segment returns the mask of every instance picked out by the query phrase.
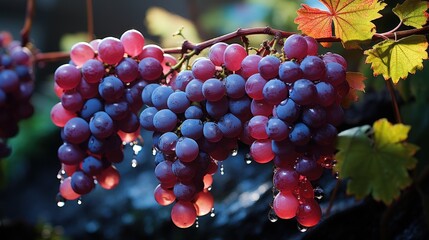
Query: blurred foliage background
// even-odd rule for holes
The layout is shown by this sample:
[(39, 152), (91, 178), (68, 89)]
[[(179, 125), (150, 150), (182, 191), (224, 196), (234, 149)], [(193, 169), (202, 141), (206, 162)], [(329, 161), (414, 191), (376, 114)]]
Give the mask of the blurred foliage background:
[[(386, 207), (370, 200), (357, 201), (345, 194), (345, 184), (341, 182), (331, 215), (322, 224), (305, 234), (298, 231), (294, 221), (269, 222), (267, 216), (272, 195), (271, 190), (272, 166), (251, 164), (247, 167), (243, 158), (246, 149), (240, 149), (239, 155), (225, 161), (225, 175), (216, 174), (213, 191), (215, 198), (216, 218), (205, 217), (200, 219), (200, 228), (178, 229), (171, 223), (169, 213), (171, 207), (159, 207), (151, 194), (157, 183), (153, 173), (154, 164), (151, 152), (151, 134), (143, 131), (144, 149), (137, 157), (139, 164), (136, 169), (131, 167), (131, 150), (127, 148), (126, 160), (118, 166), (122, 176), (121, 184), (112, 191), (97, 189), (82, 199), (83, 205), (68, 201), (63, 208), (57, 208), (55, 199), (59, 183), (56, 176), (60, 166), (56, 153), (61, 143), (60, 130), (51, 123), (49, 113), (52, 106), (59, 101), (53, 91), (53, 74), (56, 68), (67, 61), (38, 62), (35, 67), (36, 89), (32, 99), (35, 109), (33, 117), (20, 123), (20, 134), (9, 142), (13, 149), (12, 156), (0, 161), (0, 239), (191, 239), (204, 237), (210, 239), (311, 239), (329, 234), (333, 239), (378, 239), (378, 232), (383, 226)], [(281, 0), (177, 0), (173, 1), (135, 0), (93, 0), (94, 37), (120, 36), (124, 31), (133, 28), (143, 32), (147, 43), (154, 43), (164, 47), (180, 47), (184, 38), (172, 35), (182, 28), (184, 37), (194, 43), (228, 33), (240, 28), (267, 26), (288, 31), (298, 31), (293, 21), (301, 2)], [(33, 25), (30, 36), (32, 42), (41, 52), (68, 51), (75, 42), (88, 40), (87, 32), (86, 0), (72, 1), (37, 0)], [(416, 201), (428, 201), (428, 192), (429, 126), (429, 86), (427, 82), (429, 67), (426, 60), (424, 69), (398, 85), (398, 98), (404, 122), (412, 126), (409, 140), (422, 148), (418, 153), (419, 164), (414, 174), (419, 192)], [(321, 53), (328, 51), (340, 53), (349, 61), (350, 71), (361, 71), (368, 77), (366, 93), (346, 111), (346, 120), (340, 130), (363, 124), (371, 124), (377, 119), (385, 117), (394, 122), (390, 98), (382, 77), (373, 77), (369, 65), (365, 65), (362, 50), (344, 51), (340, 44), (335, 44), (329, 49), (320, 49)], [(24, 22), (26, 1), (22, 0), (11, 1), (0, 0), (0, 30), (10, 31), (17, 40)], [(396, 220), (385, 229), (395, 236), (421, 236), (412, 231), (428, 235), (425, 223), (402, 225), (403, 217)], [(330, 195), (337, 182), (328, 170), (318, 184), (325, 190), (325, 197), (321, 203), (323, 210), (327, 208)], [(385, 10), (383, 19), (377, 20), (378, 32), (390, 31), (397, 23), (397, 19)], [(270, 36), (249, 36), (251, 44), (257, 46)], [(302, 1), (319, 7), (316, 1)], [(409, 208), (399, 209), (409, 213)]]

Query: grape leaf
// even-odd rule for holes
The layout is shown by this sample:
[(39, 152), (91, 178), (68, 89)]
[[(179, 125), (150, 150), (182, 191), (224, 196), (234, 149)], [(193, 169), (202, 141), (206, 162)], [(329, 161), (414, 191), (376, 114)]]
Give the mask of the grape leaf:
[(428, 54), (426, 51), (428, 44), (424, 35), (414, 35), (412, 36), (406, 37), (396, 41), (389, 39), (374, 45), (372, 49), (367, 50), (363, 53), (369, 56), (366, 59), (366, 63), (370, 63), (375, 77), (381, 73), (387, 81), (390, 77), (396, 84), (400, 78), (405, 79), (408, 75), (410, 73), (414, 74), (417, 69), (423, 69), (423, 59), (428, 59)]
[(418, 0), (407, 0), (401, 4), (397, 4), (392, 10), (401, 20), (405, 25), (410, 26), (417, 28), (419, 28), (423, 26), (427, 21), (426, 11), (428, 7), (428, 3)]
[[(347, 186), (347, 192), (354, 195), (358, 198), (362, 198), (370, 194), (377, 200), (389, 204), (400, 195), (400, 190), (411, 184), (411, 179), (407, 170), (414, 168), (417, 160), (413, 156), (419, 148), (415, 145), (405, 142), (407, 138), (410, 126), (399, 124), (392, 125), (385, 119), (380, 119), (374, 123), (372, 128), (368, 125), (357, 127), (343, 131), (338, 135), (337, 148), (339, 151), (335, 156), (338, 163), (334, 168), (338, 172), (341, 179), (349, 179)], [(373, 135), (371, 139), (371, 132)]]
[(350, 89), (346, 97), (345, 98), (345, 102), (343, 102), (343, 105), (348, 105), (352, 102), (358, 101), (358, 97), (357, 93), (360, 92), (365, 92), (365, 84), (362, 82), (367, 79), (362, 73), (356, 72), (347, 72), (346, 75), (346, 79), (350, 87)]
[[(332, 37), (332, 24), (334, 24), (335, 37), (340, 38), (345, 48), (357, 48), (359, 43), (363, 41), (370, 40), (375, 32), (375, 26), (371, 21), (381, 17), (381, 16), (378, 12), (384, 8), (387, 4), (372, 0), (320, 0), (328, 9), (329, 11), (321, 10), (317, 8), (313, 8), (305, 4), (297, 11), (298, 15), (294, 22), (298, 24), (298, 29), (304, 33), (315, 38)], [(321, 43), (325, 46), (329, 46), (329, 43)]]

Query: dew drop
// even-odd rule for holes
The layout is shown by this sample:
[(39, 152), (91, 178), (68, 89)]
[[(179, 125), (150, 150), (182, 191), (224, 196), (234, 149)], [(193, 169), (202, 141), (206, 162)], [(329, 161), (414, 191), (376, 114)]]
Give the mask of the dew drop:
[(209, 191), (213, 190), (212, 189), (212, 186), (210, 186), (206, 189)]
[(303, 233), (307, 231), (308, 229), (308, 228), (298, 223), (297, 226), (298, 230)]
[(136, 159), (132, 159), (131, 164), (132, 167), (135, 168), (137, 167), (138, 163)]
[(232, 156), (234, 157), (237, 156), (238, 152), (238, 149), (236, 148), (232, 150), (231, 155)]
[(273, 209), (274, 208), (270, 208), (270, 210), (268, 214), (268, 219), (272, 222), (276, 222), (278, 219), (278, 217)]
[(156, 147), (153, 147), (152, 150), (152, 155), (155, 156), (157, 152), (157, 151)]
[(126, 140), (125, 142), (124, 140), (122, 143), (123, 146), (126, 146), (127, 144)]
[(198, 217), (196, 217), (195, 226), (197, 228), (199, 228), (199, 224)]
[(246, 164), (251, 164), (252, 162), (252, 158), (250, 154), (251, 153), (248, 153), (246, 154), (244, 159), (245, 159)]
[(216, 216), (215, 209), (216, 208), (212, 208), (210, 212), (210, 217), (212, 217), (212, 218)]
[(82, 203), (82, 202), (81, 198), (78, 198), (77, 202), (80, 206)]
[(334, 177), (335, 175), (335, 179), (339, 179), (339, 172), (335, 172)]
[(138, 155), (138, 153), (142, 150), (142, 146), (137, 144), (135, 144), (132, 146), (133, 152), (134, 150), (134, 155)]
[(317, 186), (318, 187), (314, 188), (314, 197), (319, 200), (321, 200), (324, 196), (324, 191), (321, 187)]
[(220, 174), (223, 175), (225, 174), (224, 170), (224, 166), (223, 163), (221, 163), (220, 168)]
[(57, 175), (57, 179), (62, 180), (64, 180), (66, 172), (65, 171), (63, 168), (63, 167), (58, 171)]
[(59, 192), (56, 197), (57, 206), (61, 208), (62, 207), (65, 205), (65, 201), (66, 201), (61, 195)]

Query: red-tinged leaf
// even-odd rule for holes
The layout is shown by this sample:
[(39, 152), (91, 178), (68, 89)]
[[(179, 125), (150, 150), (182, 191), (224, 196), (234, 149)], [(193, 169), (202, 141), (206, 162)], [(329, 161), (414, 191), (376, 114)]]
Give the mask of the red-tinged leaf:
[[(382, 16), (378, 13), (382, 9), (387, 5), (376, 0), (319, 0), (329, 9), (326, 11), (311, 7), (305, 4), (297, 11), (298, 15), (294, 22), (298, 24), (298, 29), (304, 33), (315, 38), (321, 38), (334, 36), (331, 29), (333, 24), (336, 37), (340, 38), (344, 46), (348, 48), (357, 48), (359, 42), (370, 40), (375, 32), (375, 26), (371, 21)], [(325, 46), (328, 44), (322, 44)]]
[(364, 82), (367, 78), (361, 73), (357, 72), (347, 72), (346, 75), (346, 79), (350, 87), (350, 90), (347, 95), (344, 99), (342, 103), (343, 106), (349, 106), (352, 102), (356, 102), (359, 98), (358, 96), (358, 92), (365, 92), (365, 86)]

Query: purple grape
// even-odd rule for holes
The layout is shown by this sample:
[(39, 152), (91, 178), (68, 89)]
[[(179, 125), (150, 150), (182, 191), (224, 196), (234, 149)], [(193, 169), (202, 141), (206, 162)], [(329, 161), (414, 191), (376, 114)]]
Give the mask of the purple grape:
[(300, 65), (300, 67), (302, 70), (305, 79), (312, 80), (312, 81), (321, 80), (325, 77), (325, 73), (327, 70), (323, 61), (323, 60), (316, 56), (306, 56), (302, 61)]
[(115, 68), (118, 78), (125, 83), (128, 83), (132, 82), (137, 79), (140, 75), (138, 69), (138, 65), (136, 61), (130, 58), (124, 58)]
[(161, 151), (165, 154), (170, 154), (175, 153), (175, 149), (177, 140), (178, 140), (178, 136), (175, 133), (171, 132), (167, 132), (163, 134), (159, 137), (159, 139), (158, 146), (160, 151)]
[(156, 166), (154, 171), (156, 177), (161, 184), (162, 187), (168, 189), (168, 188), (172, 188), (176, 183), (176, 177), (173, 172), (172, 169), (172, 162), (168, 161), (162, 161)]
[(105, 140), (103, 139), (99, 139), (92, 135), (89, 139), (88, 142), (88, 150), (92, 153), (99, 154), (103, 152), (105, 147)]
[(142, 79), (152, 82), (158, 79), (162, 76), (163, 72), (163, 69), (161, 64), (160, 61), (152, 57), (146, 57), (141, 60), (138, 66), (138, 70)]
[(98, 83), (101, 81), (105, 74), (105, 69), (103, 63), (98, 60), (94, 59), (90, 59), (83, 64), (81, 69), (83, 77), (88, 83)]
[(130, 111), (128, 105), (129, 104), (125, 101), (118, 101), (120, 102), (107, 103), (105, 104), (104, 109), (107, 114), (114, 120), (119, 120), (123, 119), (127, 116)]
[(334, 87), (340, 86), (345, 80), (346, 82), (346, 72), (341, 64), (334, 62), (330, 62), (326, 64), (326, 75), (324, 79), (322, 80), (329, 83)]
[(209, 101), (206, 102), (206, 110), (208, 114), (209, 115), (213, 118), (215, 119), (219, 119), (220, 118), (228, 112), (228, 101), (226, 97), (224, 96), (223, 98), (218, 101), (213, 102)]
[(202, 92), (206, 100), (211, 101), (213, 102), (218, 101), (225, 95), (226, 91), (225, 87), (221, 81), (217, 79), (214, 78), (210, 78), (203, 83), (202, 88)]
[(92, 156), (89, 156), (85, 158), (82, 163), (82, 171), (86, 174), (90, 176), (94, 176), (100, 173), (103, 169), (104, 165), (101, 160), (98, 159)]
[(235, 99), (243, 97), (245, 94), (245, 79), (239, 75), (237, 74), (229, 74), (224, 80), (226, 92), (227, 96), (231, 98), (235, 98)]
[(314, 83), (306, 79), (301, 79), (296, 81), (295, 81), (290, 91), (289, 96), (290, 98), (294, 100), (294, 102), (300, 105), (309, 105), (315, 102), (317, 95), (317, 91), (315, 86)]
[(285, 83), (278, 79), (274, 79), (270, 80), (264, 85), (262, 93), (263, 93), (264, 100), (268, 102), (269, 103), (276, 105), (287, 98), (288, 96), (288, 89)]
[(140, 121), (140, 125), (146, 130), (150, 131), (154, 131), (155, 129), (154, 125), (153, 124), (153, 119), (154, 115), (159, 111), (154, 107), (147, 107), (149, 108), (145, 108), (140, 114), (139, 121)]
[(283, 48), (287, 58), (289, 59), (293, 59), (302, 60), (307, 54), (308, 49), (307, 42), (303, 36), (297, 34), (293, 34), (286, 39), (284, 43), (284, 48)]
[(316, 56), (318, 53), (318, 42), (313, 38), (309, 36), (304, 36), (305, 41), (306, 39), (307, 45), (307, 55), (311, 55)]
[(175, 113), (168, 109), (163, 109), (159, 111), (153, 116), (153, 124), (156, 130), (162, 132), (169, 132), (173, 130), (176, 126), (177, 122), (177, 117)]
[(89, 124), (89, 128), (92, 134), (96, 137), (102, 139), (106, 138), (111, 135), (114, 131), (115, 130), (113, 121), (107, 113), (102, 111), (98, 111), (100, 112), (96, 112), (90, 120)]
[(192, 139), (196, 140), (202, 137), (203, 135), (203, 124), (201, 120), (197, 119), (187, 119), (181, 124), (180, 129), (181, 132), (184, 137), (192, 138)]
[(241, 65), (240, 75), (247, 79), (248, 78), (252, 75), (258, 73), (258, 65), (259, 61), (263, 58), (261, 56), (254, 54), (252, 54), (247, 56), (242, 60)]
[(206, 139), (210, 142), (216, 142), (220, 141), (223, 137), (223, 134), (218, 125), (214, 122), (205, 122), (203, 128), (203, 134), (205, 138)]
[(84, 159), (85, 155), (84, 151), (77, 145), (75, 144), (67, 143), (63, 143), (58, 149), (58, 157), (60, 161), (64, 164), (69, 165), (76, 165), (78, 164)]
[(209, 50), (208, 57), (212, 62), (214, 65), (218, 66), (222, 66), (224, 62), (224, 60), (223, 59), (225, 50), (227, 47), (229, 45), (223, 42), (219, 42), (217, 43), (216, 43), (212, 46), (211, 46)]
[(265, 127), (266, 132), (269, 138), (276, 141), (281, 141), (287, 138), (288, 138), (289, 132), (289, 127), (285, 122), (280, 119), (276, 118), (272, 118), (270, 119), (269, 119), (267, 124)]
[(306, 156), (301, 156), (303, 157), (299, 158), (296, 164), (295, 168), (296, 172), (308, 178), (308, 180), (312, 181), (317, 179), (321, 176), (323, 172), (323, 168), (313, 159)]
[(176, 155), (180, 161), (186, 162), (190, 162), (195, 160), (197, 158), (199, 151), (198, 143), (194, 140), (191, 138), (186, 137), (182, 137), (177, 140), (175, 151)]
[(124, 86), (121, 80), (116, 77), (112, 76), (108, 76), (103, 79), (99, 85), (99, 93), (101, 97), (105, 100), (109, 102), (113, 102), (118, 100), (123, 96), (124, 90)]
[(192, 105), (187, 110), (186, 108), (185, 114), (185, 118), (188, 119), (201, 119), (203, 116), (204, 115), (202, 109), (201, 111), (201, 107)]
[(312, 107), (304, 108), (302, 111), (302, 122), (306, 124), (308, 126), (312, 128), (317, 128), (325, 124), (326, 122), (326, 112), (323, 107), (318, 106), (314, 106)]
[(333, 125), (334, 126), (338, 126), (343, 122), (344, 118), (344, 111), (340, 105), (334, 103), (334, 104), (326, 108), (327, 122), (328, 123)]
[(67, 142), (77, 144), (81, 143), (88, 139), (90, 135), (90, 129), (88, 125), (88, 122), (83, 119), (78, 117), (74, 117), (68, 121), (64, 127), (64, 138)]
[(143, 89), (141, 97), (142, 97), (142, 102), (147, 105), (152, 107), (154, 106), (152, 102), (152, 94), (154, 90), (160, 86), (160, 85), (156, 83), (152, 83), (150, 84), (149, 84)]
[(184, 70), (180, 72), (179, 72), (176, 77), (175, 81), (176, 89), (183, 91), (185, 91), (186, 87), (190, 81), (194, 79), (194, 77), (191, 70)]
[(118, 120), (116, 125), (120, 131), (127, 133), (133, 133), (137, 131), (139, 129), (140, 125), (139, 119), (137, 115), (136, 114), (132, 112), (128, 112), (126, 116), (122, 119)]
[(300, 123), (300, 122), (296, 124), (295, 125), (289, 134), (289, 138), (292, 143), (297, 146), (303, 146), (307, 144), (310, 140), (311, 136), (310, 130), (304, 123)]
[(338, 133), (336, 127), (330, 124), (326, 124), (315, 131), (313, 138), (315, 142), (319, 145), (324, 146), (328, 146), (332, 145), (335, 141)]
[(84, 104), (80, 113), (80, 116), (84, 119), (88, 121), (90, 120), (90, 119), (95, 113), (100, 111), (103, 110), (103, 105), (101, 101), (99, 99), (95, 98), (91, 98), (91, 99), (86, 100)]
[(83, 195), (88, 193), (92, 191), (92, 190), (95, 186), (93, 178), (85, 174), (85, 173), (81, 171), (77, 171), (73, 173), (71, 177), (71, 186), (74, 192), (79, 193), (77, 194)]
[(228, 113), (219, 119), (219, 120), (217, 124), (223, 135), (224, 136), (228, 138), (236, 138), (241, 134), (242, 128), (242, 124), (239, 118), (237, 118), (234, 114)]
[(280, 61), (278, 58), (272, 55), (267, 55), (260, 60), (258, 64), (258, 71), (259, 73), (264, 79), (269, 80), (277, 77), (279, 71)]
[(194, 163), (194, 161), (190, 163), (184, 162), (180, 160), (177, 160), (173, 162), (172, 167), (172, 171), (179, 181), (184, 182), (188, 182), (192, 181), (195, 176), (197, 172), (197, 167)]
[(275, 109), (277, 117), (282, 120), (290, 124), (296, 121), (299, 117), (301, 113), (300, 106), (294, 102), (295, 101), (289, 98), (284, 101), (281, 102)]
[(203, 81), (196, 79), (192, 79), (188, 84), (185, 89), (186, 95), (190, 101), (192, 101), (199, 102), (204, 100), (204, 96), (202, 92)]
[(336, 95), (334, 87), (330, 84), (326, 82), (320, 82), (315, 85), (316, 86), (317, 96), (317, 102), (320, 106), (325, 107), (327, 107), (331, 105), (335, 102), (336, 98)]
[(286, 61), (282, 63), (279, 68), (279, 77), (283, 82), (288, 83), (293, 83), (297, 80), (303, 78), (304, 75), (300, 67), (300, 64), (294, 61)]
[(167, 86), (159, 86), (153, 90), (151, 97), (151, 101), (154, 106), (155, 107), (159, 110), (168, 108), (167, 103), (168, 98), (174, 91), (171, 87)]
[(61, 97), (61, 102), (63, 106), (65, 109), (73, 112), (77, 112), (81, 110), (84, 104), (83, 99), (80, 93), (75, 91), (66, 91)]
[(197, 192), (196, 189), (195, 185), (191, 183), (187, 184), (180, 182), (179, 182), (175, 184), (173, 189), (174, 195), (175, 195), (177, 200), (186, 201), (191, 201), (194, 197)]
[(175, 92), (174, 92), (170, 95), (169, 96), (167, 100), (167, 107), (172, 111), (175, 113), (183, 113), (189, 108), (190, 104), (190, 102), (186, 95), (186, 93), (182, 91), (177, 91)]
[(204, 81), (208, 79), (213, 77), (216, 71), (215, 66), (210, 60), (211, 59), (203, 58), (199, 58), (193, 63), (192, 68), (192, 73), (195, 78), (200, 80)]
[(229, 111), (241, 120), (244, 121), (250, 119), (252, 115), (251, 114), (250, 109), (251, 105), (251, 101), (249, 97), (245, 95), (244, 96), (238, 99), (230, 99), (229, 102)]

